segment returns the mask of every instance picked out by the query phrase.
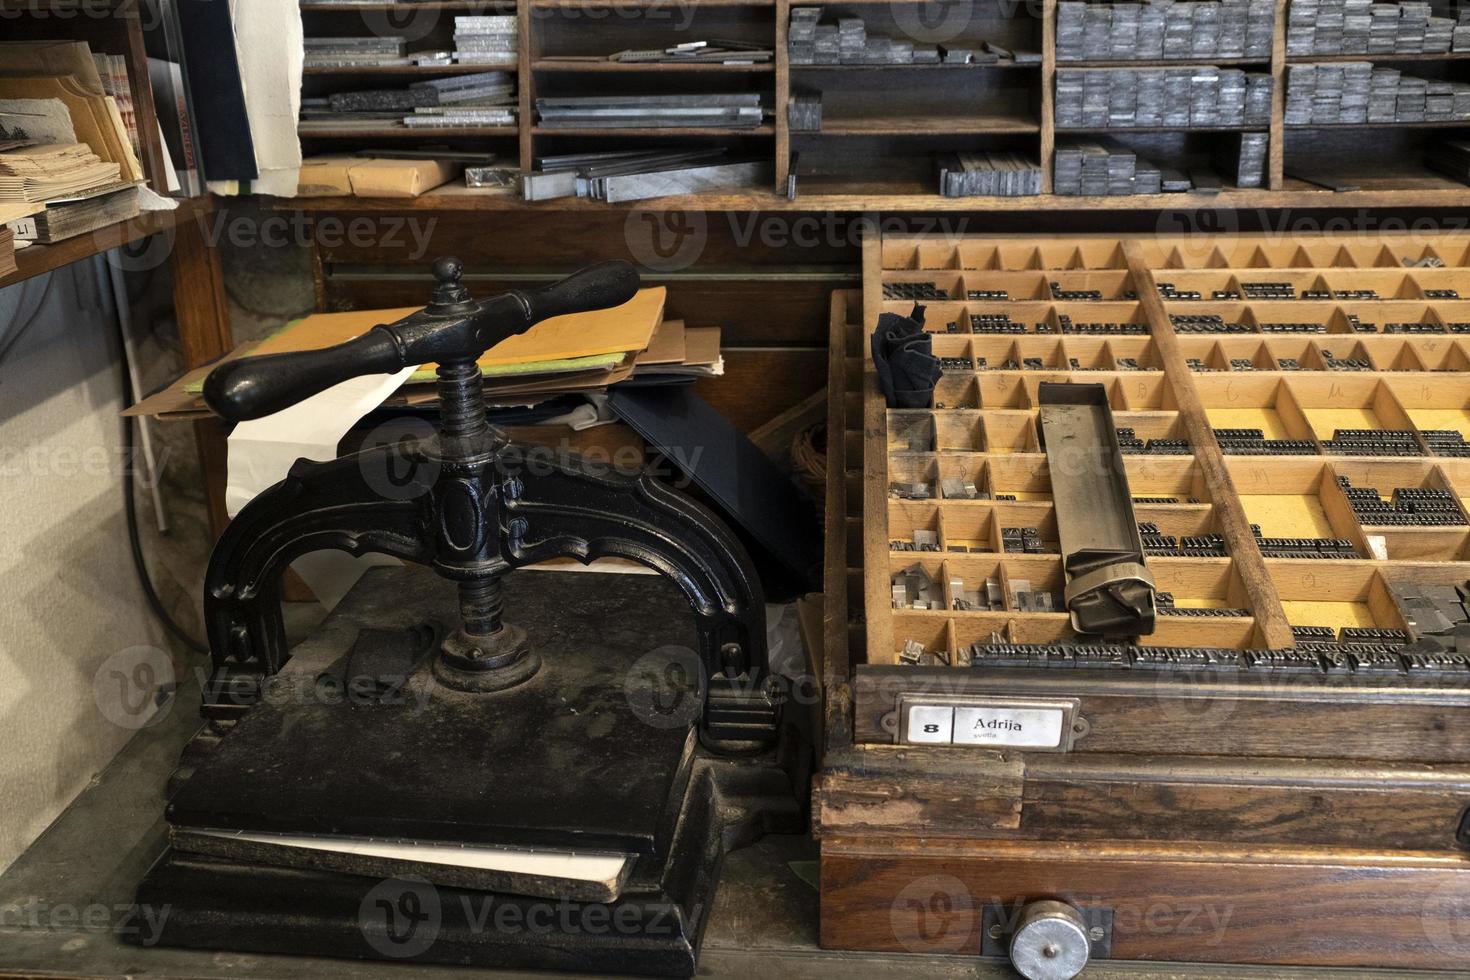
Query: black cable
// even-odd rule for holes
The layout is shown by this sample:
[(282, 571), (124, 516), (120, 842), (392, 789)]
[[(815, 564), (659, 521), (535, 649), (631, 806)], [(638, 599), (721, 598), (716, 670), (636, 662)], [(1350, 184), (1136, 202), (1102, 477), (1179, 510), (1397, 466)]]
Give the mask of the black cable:
[[(188, 648), (196, 653), (209, 654), (208, 647), (188, 634), (171, 616), (156, 591), (149, 574), (142, 546), (137, 511), (133, 470), (136, 439), (135, 424), (141, 424), (141, 419), (124, 416), (122, 420), (123, 430), (123, 493), (126, 519), (131, 551), (139, 582), (152, 612), (165, 629)], [(132, 406), (130, 371), (126, 344), (120, 341), (121, 391), (125, 410)]]

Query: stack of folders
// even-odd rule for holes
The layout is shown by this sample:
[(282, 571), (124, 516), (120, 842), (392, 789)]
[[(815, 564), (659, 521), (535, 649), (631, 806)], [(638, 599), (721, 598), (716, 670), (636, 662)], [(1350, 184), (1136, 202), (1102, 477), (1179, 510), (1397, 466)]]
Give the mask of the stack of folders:
[(542, 125), (547, 129), (686, 128), (714, 128), (747, 129), (759, 127), (763, 123), (764, 114), (758, 93), (743, 94), (611, 96), (592, 96), (537, 99), (536, 104)]
[(534, 172), (522, 177), (522, 196), (529, 201), (581, 196), (610, 203), (767, 185), (774, 178), (769, 160), (731, 158), (723, 147), (699, 147), (648, 151), (613, 151), (537, 157)]
[[(629, 302), (611, 309), (554, 317), (531, 332), (509, 339), (479, 358), (486, 398), (494, 405), (527, 406), (570, 395), (596, 394), (620, 383), (677, 383), (724, 374), (719, 327), (688, 325), (682, 320), (665, 316), (666, 288), (652, 287), (640, 290)], [(329, 347), (415, 312), (414, 307), (311, 315), (291, 322), (261, 342), (241, 347), (234, 356), (282, 354)], [(182, 419), (208, 416), (201, 394), (208, 367), (191, 372), (128, 410), (128, 414)], [(432, 406), (438, 401), (434, 366), (423, 366), (383, 403), (388, 407)]]
[(1038, 161), (1023, 154), (1004, 152), (939, 153), (936, 158), (940, 194), (946, 197), (997, 196), (1009, 197), (1038, 195), (1041, 191), (1041, 168)]

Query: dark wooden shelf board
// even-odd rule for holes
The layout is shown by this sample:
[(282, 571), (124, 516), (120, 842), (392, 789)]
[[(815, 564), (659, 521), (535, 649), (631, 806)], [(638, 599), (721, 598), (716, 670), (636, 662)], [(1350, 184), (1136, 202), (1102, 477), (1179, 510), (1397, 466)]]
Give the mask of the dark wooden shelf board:
[(302, 12), (337, 12), (429, 10), (458, 11), (469, 13), (490, 9), (515, 10), (515, 0), (419, 0), (409, 3), (398, 0), (369, 0), (365, 2), (345, 2), (333, 3), (316, 0), (304, 0), (299, 4)]
[(1059, 59), (1056, 63), (1057, 70), (1077, 68), (1153, 68), (1180, 67), (1202, 65), (1226, 67), (1232, 67), (1256, 65), (1265, 66), (1270, 65), (1270, 57), (1264, 57), (1159, 59), (1088, 60), (1076, 61), (1064, 61)]
[(813, 136), (923, 135), (978, 134), (1035, 134), (1040, 132), (1040, 125), (1024, 117), (1014, 116), (947, 116), (943, 115), (925, 116), (916, 115), (897, 117), (842, 118), (823, 117), (821, 130), (809, 132), (793, 131), (792, 135)]
[(1085, 134), (1119, 134), (1124, 135), (1146, 133), (1268, 133), (1268, 127), (1263, 125), (1249, 126), (1159, 126), (1137, 127), (1055, 127), (1056, 135)]
[(1406, 186), (1368, 185), (1356, 191), (1335, 193), (1289, 180), (1285, 190), (1229, 189), (1213, 195), (1187, 193), (1123, 197), (1082, 197), (946, 198), (934, 193), (929, 183), (840, 184), (834, 180), (798, 179), (798, 187), (808, 189), (793, 200), (769, 191), (742, 190), (678, 196), (615, 206), (576, 198), (529, 203), (512, 194), (478, 194), (462, 187), (444, 187), (411, 201), (394, 199), (324, 198), (278, 202), (277, 207), (327, 213), (402, 213), (406, 211), (533, 211), (537, 209), (606, 212), (653, 206), (669, 210), (733, 211), (844, 212), (886, 211), (905, 212), (974, 211), (1139, 211), (1247, 208), (1468, 207), (1465, 186), (1427, 177)]
[(1359, 62), (1428, 62), (1470, 60), (1470, 50), (1459, 52), (1332, 55), (1300, 55), (1288, 56), (1286, 60), (1288, 65), (1319, 63)]
[(574, 127), (552, 128), (537, 126), (532, 129), (533, 135), (543, 136), (612, 137), (716, 137), (769, 136), (775, 133), (774, 127), (769, 124), (756, 127), (738, 128), (716, 127), (664, 127), (578, 128)]
[(301, 125), (298, 129), (298, 136), (303, 139), (379, 139), (418, 138), (432, 141), (436, 138), (497, 137), (512, 137), (518, 134), (519, 128), (515, 126), (493, 127), (443, 127), (428, 129), (411, 129), (407, 127), (384, 127), (326, 131), (315, 130)]
[(398, 65), (331, 67), (304, 67), (304, 75), (313, 76), (387, 75), (394, 76), (446, 76), (473, 74), (490, 71), (514, 71), (518, 68), (515, 62), (478, 65)]
[(1322, 130), (1364, 130), (1387, 129), (1441, 129), (1470, 128), (1470, 119), (1463, 120), (1439, 120), (1411, 121), (1320, 124), (1316, 123), (1302, 124), (1289, 124), (1284, 127), (1287, 131)]
[[(529, 0), (531, 7), (535, 9), (582, 9), (592, 7), (618, 7), (630, 9), (667, 9), (675, 5), (674, 0)], [(775, 7), (775, 0), (677, 0), (677, 6), (681, 8), (692, 7)]]
[(878, 71), (946, 70), (950, 71), (979, 70), (1036, 69), (1042, 68), (1041, 62), (1037, 61), (1019, 63), (1009, 59), (1004, 59), (996, 62), (961, 64), (957, 63), (857, 64), (793, 64), (789, 66), (791, 72)]
[(19, 271), (9, 276), (0, 277), (0, 289), (36, 276), (170, 229), (181, 223), (212, 213), (214, 206), (213, 198), (206, 195), (198, 198), (182, 200), (177, 209), (170, 211), (145, 211), (138, 216), (91, 233), (84, 233), (51, 245), (31, 245), (14, 253)]
[(533, 70), (566, 73), (644, 73), (650, 72), (747, 73), (768, 73), (774, 71), (774, 63), (748, 64), (693, 63), (624, 63), (608, 61), (589, 61), (548, 58), (532, 62)]

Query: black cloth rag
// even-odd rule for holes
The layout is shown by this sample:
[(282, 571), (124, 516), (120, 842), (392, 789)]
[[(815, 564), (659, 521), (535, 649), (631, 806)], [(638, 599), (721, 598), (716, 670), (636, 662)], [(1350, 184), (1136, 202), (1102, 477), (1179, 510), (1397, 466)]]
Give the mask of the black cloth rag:
[(871, 349), (881, 388), (889, 408), (926, 408), (930, 406), (935, 386), (942, 373), (940, 362), (932, 353), (932, 335), (924, 331), (924, 306), (915, 305), (909, 317), (888, 313), (882, 313), (871, 339)]

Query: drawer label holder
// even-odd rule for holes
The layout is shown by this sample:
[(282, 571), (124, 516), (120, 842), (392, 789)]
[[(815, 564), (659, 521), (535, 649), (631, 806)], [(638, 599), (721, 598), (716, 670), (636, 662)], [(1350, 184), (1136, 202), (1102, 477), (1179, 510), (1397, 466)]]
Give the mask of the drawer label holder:
[(1074, 741), (1086, 733), (1086, 723), (1079, 717), (1079, 700), (1070, 698), (1023, 698), (980, 695), (928, 695), (905, 692), (899, 695), (896, 711), (898, 722), (897, 740), (900, 744), (992, 748), (1021, 748), (1033, 751), (1068, 752)]

